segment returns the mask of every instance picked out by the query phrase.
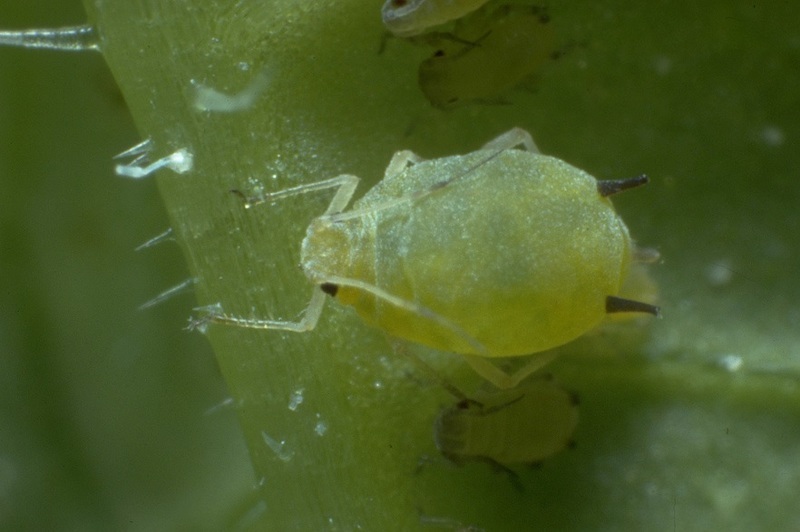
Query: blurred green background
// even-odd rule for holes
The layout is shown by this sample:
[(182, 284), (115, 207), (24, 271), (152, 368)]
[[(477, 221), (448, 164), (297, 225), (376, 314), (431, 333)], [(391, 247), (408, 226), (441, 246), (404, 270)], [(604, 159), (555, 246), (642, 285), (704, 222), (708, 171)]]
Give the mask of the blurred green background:
[[(137, 252), (133, 249), (170, 226), (153, 180), (135, 182), (114, 176), (111, 157), (139, 141), (123, 100), (100, 54), (73, 54), (0, 48), (0, 373), (0, 526), (4, 530), (217, 529), (228, 519), (224, 514), (248, 492), (254, 479), (233, 409), (219, 406), (228, 396), (209, 345), (202, 336), (183, 331), (194, 297), (188, 293), (141, 312), (138, 307), (162, 291), (189, 277), (182, 255), (173, 241)], [(87, 16), (78, 1), (5, 2), (0, 10), (0, 28), (52, 27), (83, 23)]]
[[(620, 336), (599, 336), (571, 345), (552, 371), (582, 398), (578, 448), (520, 476), (528, 489), (522, 496), (481, 464), (412, 475), (414, 456), (433, 451), (428, 423), (446, 394), (418, 398), (417, 383), (385, 374), (374, 382), (398, 381), (395, 399), (361, 387), (392, 362), (356, 351), (354, 368), (336, 360), (341, 373), (314, 375), (313, 385), (345, 388), (368, 432), (402, 444), (387, 455), (383, 446), (358, 457), (363, 485), (376, 484), (376, 499), (359, 512), (406, 516), (402, 526), (414, 528), (414, 510), (491, 530), (549, 529), (788, 530), (800, 528), (795, 494), (800, 493), (800, 281), (800, 179), (800, 104), (800, 8), (790, 2), (655, 2), (642, 9), (636, 2), (550, 4), (560, 42), (580, 44), (544, 72), (535, 92), (513, 92), (510, 106), (468, 106), (446, 113), (431, 109), (416, 90), (415, 65), (430, 52), (393, 41), (378, 58), (377, 2), (343, 2), (294, 54), (330, 60), (320, 76), (357, 84), (297, 89), (297, 98), (331, 110), (320, 137), (338, 140), (321, 150), (325, 175), (350, 170), (374, 183), (393, 150), (411, 147), (427, 157), (469, 150), (514, 124), (530, 129), (541, 148), (605, 179), (648, 172), (653, 184), (615, 200), (637, 240), (660, 249), (664, 262), (654, 267), (665, 316), (623, 350)], [(137, 253), (133, 248), (169, 226), (154, 181), (132, 182), (114, 176), (110, 157), (140, 140), (100, 55), (0, 49), (0, 376), (3, 380), (0, 437), (0, 529), (219, 529), (250, 507), (249, 490), (266, 468), (285, 466), (257, 454), (254, 476), (233, 410), (212, 408), (229, 397), (206, 340), (181, 330), (195, 300), (187, 294), (144, 312), (136, 307), (189, 275), (178, 247), (169, 243)], [(82, 23), (86, 17), (78, 3), (16, 0), (0, 10), (0, 27), (46, 27)], [(371, 334), (344, 310), (332, 308), (318, 335), (340, 335), (328, 349), (351, 356), (356, 338)], [(235, 372), (258, 374), (252, 366), (222, 363), (237, 398), (266, 385), (240, 382)], [(215, 229), (242, 221), (238, 214), (208, 216)], [(314, 177), (313, 164), (285, 157), (307, 181)], [(243, 2), (255, 26), (260, 7)], [(245, 430), (254, 449), (261, 435), (253, 427)], [(237, 330), (212, 339), (220, 349)], [(340, 520), (330, 529), (351, 530), (357, 525)], [(301, 308), (304, 292), (285, 307)], [(316, 204), (304, 211), (305, 220), (320, 208)]]

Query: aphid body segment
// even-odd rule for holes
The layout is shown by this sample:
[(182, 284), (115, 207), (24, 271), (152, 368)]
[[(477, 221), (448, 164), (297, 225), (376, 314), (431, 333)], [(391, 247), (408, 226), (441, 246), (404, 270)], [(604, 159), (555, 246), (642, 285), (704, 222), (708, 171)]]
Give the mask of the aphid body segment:
[(447, 458), (457, 463), (479, 460), (501, 465), (535, 464), (569, 446), (578, 421), (578, 402), (575, 395), (565, 390), (551, 379), (541, 378), (523, 384), (514, 389), (476, 395), (473, 400), (463, 399), (442, 411), (434, 423), (434, 440), (439, 451)]
[(384, 4), (381, 11), (383, 22), (387, 29), (394, 35), (398, 37), (410, 37), (424, 33), (431, 28), (460, 18), (484, 5), (489, 0), (387, 0)]
[(359, 179), (348, 174), (247, 200), (247, 206), (335, 186), (339, 188), (325, 214), (311, 221), (301, 248), (301, 267), (315, 288), (304, 317), (297, 322), (232, 317), (210, 308), (204, 320), (255, 328), (306, 331), (315, 327), (327, 294), (354, 308), (364, 320), (396, 337), (438, 349), (463, 354), (477, 372), (501, 388), (512, 387), (556, 355), (546, 353), (533, 356), (529, 364), (510, 377), (486, 358), (529, 355), (564, 344), (595, 327), (610, 311), (658, 311), (654, 307), (615, 298), (625, 278), (632, 255), (632, 243), (625, 225), (606, 196), (645, 179), (598, 182), (590, 175), (558, 159), (539, 154), (528, 132), (514, 128), (471, 154), (424, 160), (409, 151), (396, 152), (382, 181), (344, 212)]
[(421, 91), (434, 107), (447, 108), (470, 102), (496, 102), (505, 91), (525, 84), (532, 80), (544, 64), (551, 59), (556, 50), (555, 35), (547, 15), (541, 8), (529, 6), (501, 6), (490, 16), (488, 24), (482, 24), (477, 28), (458, 27), (455, 34), (460, 40), (475, 40), (475, 44), (441, 49), (420, 64), (418, 71), (418, 80)]

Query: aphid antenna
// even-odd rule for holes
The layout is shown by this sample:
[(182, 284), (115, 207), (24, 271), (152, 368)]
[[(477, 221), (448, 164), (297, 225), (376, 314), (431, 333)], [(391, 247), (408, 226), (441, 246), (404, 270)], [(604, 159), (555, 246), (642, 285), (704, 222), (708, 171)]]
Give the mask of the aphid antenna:
[[(358, 218), (366, 214), (377, 212), (393, 208), (402, 205), (415, 202), (440, 190), (447, 187), (455, 181), (463, 178), (500, 155), (508, 148), (497, 151), (461, 173), (452, 177), (436, 183), (427, 189), (422, 191), (404, 196), (391, 201), (387, 201), (378, 206), (373, 206), (366, 208), (331, 214), (328, 218), (334, 223), (349, 219)], [(240, 195), (242, 194), (237, 191), (230, 191)]]
[(504, 148), (497, 151), (461, 173), (439, 182), (430, 187), (428, 190), (422, 191), (412, 196), (412, 200), (417, 200), (436, 191), (446, 187), (456, 181), (464, 178), (479, 168), (497, 157), (509, 148)]
[(258, 205), (275, 202), (280, 199), (292, 196), (310, 193), (331, 188), (337, 188), (337, 191), (323, 216), (338, 213), (346, 207), (360, 180), (355, 176), (343, 174), (333, 178), (311, 183), (305, 183), (285, 189), (272, 192), (260, 193), (255, 196), (249, 196), (238, 189), (231, 189), (229, 192), (239, 197), (244, 203), (244, 207), (249, 209)]
[(524, 398), (525, 394), (523, 393), (511, 400), (503, 403), (499, 405), (496, 405), (482, 411), (480, 415), (489, 415), (504, 409), (516, 403)]

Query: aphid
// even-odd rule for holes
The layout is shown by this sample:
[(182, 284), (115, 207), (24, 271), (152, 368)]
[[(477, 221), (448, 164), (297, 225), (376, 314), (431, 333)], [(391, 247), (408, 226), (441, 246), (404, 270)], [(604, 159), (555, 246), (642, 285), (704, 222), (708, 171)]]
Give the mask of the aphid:
[(484, 36), (475, 38), (475, 30), (468, 34), (458, 31), (454, 34), (466, 42), (475, 39), (475, 44), (462, 46), (458, 49), (444, 48), (436, 51), (432, 56), (421, 63), (418, 70), (418, 80), (421, 91), (434, 107), (447, 108), (470, 102), (496, 102), (504, 92), (533, 80), (540, 69), (556, 52), (554, 33), (548, 17), (542, 8), (527, 6), (501, 6), (491, 16), (488, 26), (482, 26), (477, 30)]
[(444, 409), (438, 416), (434, 424), (434, 438), (436, 446), (445, 457), (458, 464), (470, 461), (483, 461), (509, 473), (515, 481), (517, 476), (505, 466), (524, 464), (536, 464), (569, 446), (578, 421), (578, 401), (576, 396), (559, 386), (551, 377), (533, 379), (513, 389), (477, 394), (472, 399), (462, 398), (456, 404)]
[(384, 4), (381, 11), (383, 22), (387, 29), (394, 35), (398, 37), (410, 37), (421, 34), (433, 27), (444, 24), (462, 17), (486, 4), (488, 0), (387, 0)]
[[(620, 181), (600, 181), (558, 159), (540, 154), (528, 133), (515, 127), (470, 154), (424, 160), (409, 150), (395, 153), (382, 180), (345, 212), (359, 180), (355, 175), (344, 175), (252, 198), (243, 197), (247, 207), (313, 191), (339, 188), (324, 214), (311, 221), (301, 247), (301, 266), (314, 288), (308, 307), (299, 322), (228, 316), (217, 306), (205, 307), (206, 315), (191, 324), (196, 328), (210, 321), (252, 328), (305, 332), (317, 326), (326, 294), (355, 309), (365, 321), (398, 338), (463, 355), (476, 372), (499, 387), (510, 388), (557, 355), (542, 352), (565, 343), (597, 326), (609, 312), (658, 312), (657, 307), (617, 297), (631, 261), (633, 245), (625, 225), (615, 211), (607, 196), (647, 181), (646, 175)], [(514, 375), (508, 375), (486, 358), (534, 354)]]

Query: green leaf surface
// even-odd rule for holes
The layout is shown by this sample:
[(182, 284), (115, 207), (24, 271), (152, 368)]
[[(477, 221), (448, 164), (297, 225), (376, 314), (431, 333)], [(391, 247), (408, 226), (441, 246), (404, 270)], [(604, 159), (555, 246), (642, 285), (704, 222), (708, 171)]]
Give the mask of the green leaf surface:
[[(276, 1), (85, 0), (86, 11), (102, 37), (102, 51), (141, 137), (153, 139), (152, 160), (185, 148), (195, 156), (190, 173), (158, 172), (158, 188), (170, 220), (163, 216), (152, 182), (132, 183), (112, 177), (109, 156), (137, 142), (123, 108), (97, 57), (0, 49), (0, 60), (20, 73), (0, 76), (2, 300), (3, 421), (0, 474), (2, 524), (65, 528), (245, 528), (275, 530), (407, 530), (476, 526), (488, 530), (789, 529), (799, 528), (800, 450), (798, 367), (800, 360), (798, 153), (800, 36), (797, 7), (790, 3), (714, 2), (706, 3), (552, 2), (548, 13), (564, 53), (539, 71), (535, 88), (502, 94), (505, 105), (482, 103), (444, 111), (432, 108), (418, 89), (416, 67), (433, 49), (391, 38), (381, 54), (380, 2), (347, 0), (336, 3)], [(363, 178), (357, 196), (377, 182), (394, 151), (411, 148), (425, 158), (467, 152), (514, 125), (530, 130), (541, 149), (605, 179), (649, 173), (652, 184), (614, 199), (637, 241), (659, 249), (664, 260), (650, 269), (659, 286), (664, 318), (650, 324), (606, 331), (568, 345), (550, 370), (582, 399), (576, 447), (549, 460), (538, 470), (519, 469), (523, 493), (484, 464), (430, 465), (416, 472), (419, 457), (436, 455), (430, 428), (439, 409), (453, 400), (348, 309), (329, 303), (317, 328), (306, 335), (211, 326), (208, 335), (228, 390), (224, 392), (201, 337), (180, 332), (194, 303), (184, 296), (148, 313), (132, 310), (154, 293), (192, 274), (199, 304), (221, 303), (232, 314), (293, 319), (306, 305), (310, 287), (298, 268), (299, 244), (309, 220), (324, 211), (329, 195), (300, 196), (246, 210), (228, 190), (276, 190), (349, 172)], [(267, 80), (250, 107), (234, 113), (197, 109), (198, 86), (235, 95), (258, 79)], [(74, 10), (0, 20), (5, 27), (69, 25), (83, 20)], [(455, 354), (422, 354), (461, 386), (478, 384)], [(171, 224), (191, 274), (167, 244), (137, 255), (130, 249)], [(242, 431), (223, 413), (202, 414), (230, 393)], [(242, 432), (255, 475), (242, 458)]]

